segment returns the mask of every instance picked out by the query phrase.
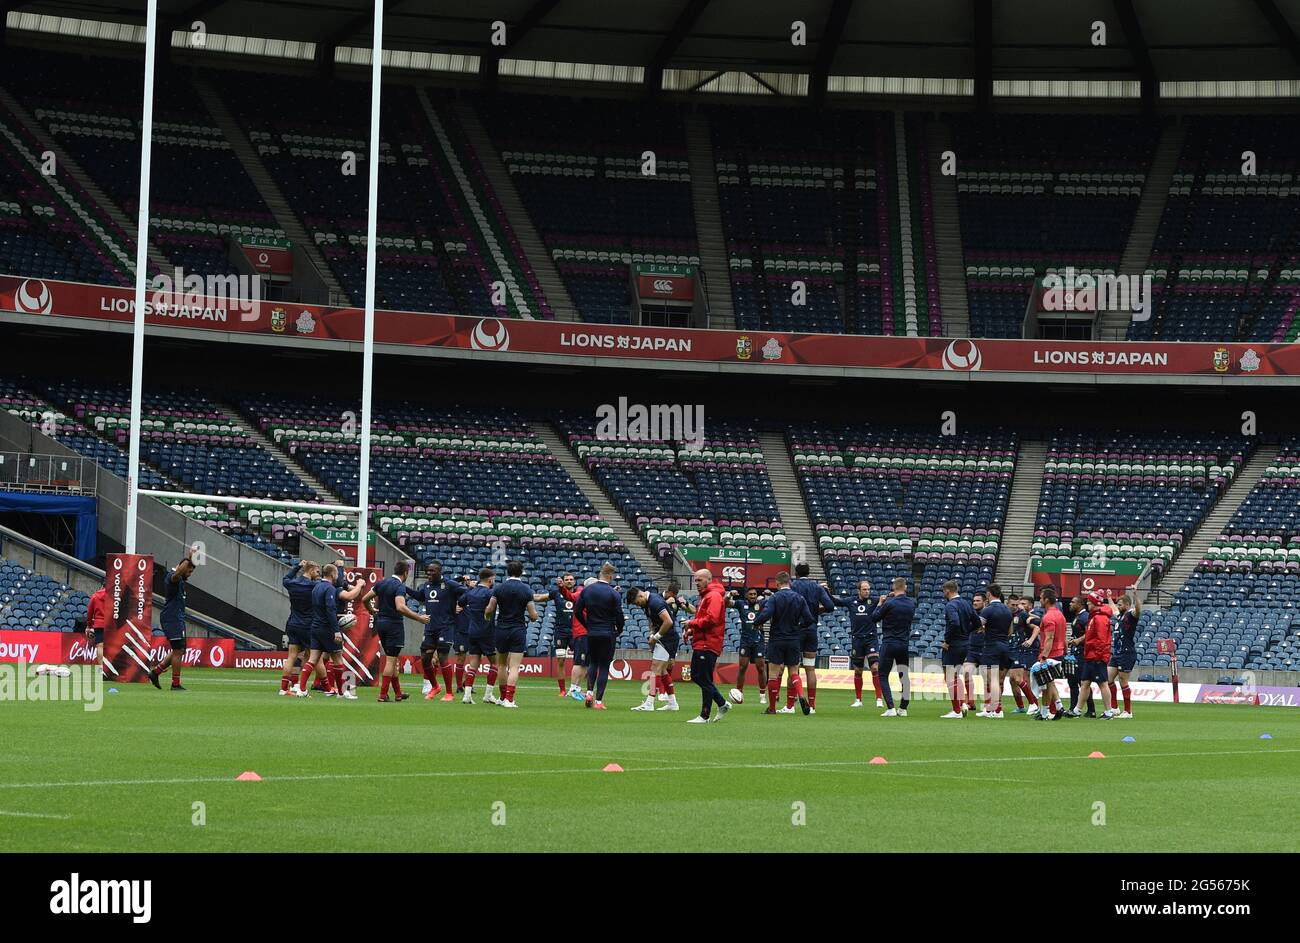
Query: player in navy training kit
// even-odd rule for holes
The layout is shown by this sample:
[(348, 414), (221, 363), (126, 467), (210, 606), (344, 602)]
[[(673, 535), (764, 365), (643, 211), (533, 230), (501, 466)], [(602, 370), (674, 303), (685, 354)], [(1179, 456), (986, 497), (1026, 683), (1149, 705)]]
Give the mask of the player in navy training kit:
[(574, 589), (576, 582), (572, 573), (566, 572), (556, 578), (556, 584), (547, 592), (534, 593), (534, 602), (554, 602), (555, 614), (552, 631), (552, 643), (553, 655), (556, 660), (556, 676), (560, 697), (568, 696), (565, 685), (565, 662), (569, 655), (573, 640), (572, 631), (572, 622), (574, 607)]
[(962, 719), (966, 710), (966, 699), (962, 684), (961, 669), (968, 658), (969, 635), (978, 618), (971, 603), (959, 595), (959, 585), (954, 579), (943, 583), (945, 632), (942, 660), (948, 692), (953, 709), (948, 713), (941, 716), (945, 719)]
[[(737, 685), (728, 693), (731, 700), (738, 704), (743, 703), (745, 682), (749, 664), (754, 663), (760, 691), (760, 706), (766, 705), (766, 666), (764, 660), (762, 633), (754, 625), (754, 621), (762, 605), (757, 588), (750, 587), (745, 590), (743, 599), (733, 599), (732, 604), (740, 619), (740, 643), (738, 649)], [(730, 592), (727, 597), (734, 597)]]
[(455, 640), (456, 607), (467, 590), (460, 582), (444, 579), (441, 562), (432, 562), (426, 568), (426, 582), (418, 589), (411, 591), (411, 597), (420, 600), (429, 616), (420, 650), (422, 667), (427, 689), (424, 693), (426, 700), (434, 700), (444, 689), (438, 685), (437, 670), (440, 668), (445, 691), (441, 699), (445, 703), (454, 700), (453, 687), (454, 670), (451, 653)]
[[(454, 626), (453, 631), (454, 673), (456, 688), (456, 693), (462, 693), (464, 689), (464, 677), (468, 648), (468, 638), (469, 623), (465, 614), (462, 595), (455, 608)], [(466, 575), (461, 575), (456, 582), (467, 592), (477, 583)]]
[(1003, 719), (1002, 702), (1003, 672), (1011, 667), (1011, 642), (1014, 618), (1013, 611), (1002, 601), (1000, 585), (992, 584), (987, 589), (987, 602), (981, 612), (985, 627), (985, 639), (980, 658), (980, 669), (985, 688), (985, 708), (976, 715), (994, 719)]
[(1128, 592), (1117, 600), (1118, 624), (1114, 653), (1108, 670), (1112, 699), (1112, 703), (1116, 703), (1116, 680), (1123, 698), (1123, 710), (1116, 715), (1118, 719), (1132, 719), (1131, 691), (1129, 685), (1129, 676), (1135, 666), (1137, 657), (1136, 634), (1141, 616), (1141, 603), (1137, 593), (1137, 586), (1128, 587)]
[(972, 597), (971, 604), (976, 616), (976, 621), (972, 626), (968, 637), (966, 658), (962, 666), (962, 671), (966, 686), (966, 709), (971, 712), (976, 710), (974, 680), (977, 675), (985, 640), (985, 633), (982, 612), (986, 601), (983, 592), (975, 592)]
[[(290, 611), (285, 628), (287, 653), (284, 662), (279, 694), (285, 696), (295, 693), (296, 681), (298, 674), (295, 668), (299, 657), (306, 659), (310, 649), (311, 595), (316, 580), (320, 578), (321, 566), (314, 561), (300, 560), (281, 581), (289, 597)], [(323, 671), (323, 667), (318, 666), (318, 671)]]
[[(765, 652), (768, 669), (768, 705), (765, 715), (794, 713), (793, 700), (796, 696), (805, 715), (810, 714), (811, 706), (802, 691), (798, 668), (801, 659), (804, 632), (814, 621), (806, 600), (793, 590), (789, 574), (782, 570), (776, 577), (777, 591), (765, 601), (754, 623), (759, 627), (771, 623), (765, 634), (766, 641)], [(787, 706), (776, 709), (783, 671), (788, 672), (787, 691)]]
[[(882, 595), (877, 606), (871, 616), (872, 622), (881, 622), (881, 633), (879, 673), (883, 698), (887, 708), (882, 717), (906, 717), (911, 694), (911, 685), (907, 662), (912, 623), (916, 607), (915, 601), (907, 592), (907, 580), (897, 576), (892, 582), (892, 591), (890, 595)], [(895, 709), (888, 675), (895, 666), (899, 669), (901, 692), (899, 707)]]
[(462, 599), (465, 614), (468, 621), (468, 658), (465, 671), (465, 685), (461, 702), (473, 705), (473, 689), (478, 670), (485, 667), (487, 672), (484, 703), (493, 704), (499, 703), (492, 690), (497, 681), (498, 669), (496, 663), (495, 628), (486, 613), (487, 607), (492, 598), (495, 585), (495, 571), (490, 567), (482, 567), (477, 582)]
[(612, 564), (607, 563), (602, 566), (597, 580), (585, 586), (578, 600), (574, 615), (586, 627), (587, 636), (588, 685), (584, 702), (588, 708), (604, 710), (603, 696), (609, 677), (610, 666), (614, 655), (616, 639), (624, 631), (625, 619), (621, 597), (611, 584), (617, 572)]
[(410, 571), (410, 561), (402, 560), (395, 565), (392, 575), (376, 583), (362, 598), (362, 603), (369, 606), (375, 601), (373, 609), (374, 627), (385, 656), (381, 679), (381, 690), (377, 701), (387, 703), (389, 688), (393, 690), (396, 703), (405, 700), (410, 696), (402, 692), (398, 672), (398, 666), (405, 639), (404, 617), (428, 625), (429, 615), (414, 612), (407, 606), (406, 597), (408, 591), (405, 581)]
[(193, 557), (198, 550), (198, 544), (188, 550), (177, 566), (167, 573), (164, 586), (165, 603), (160, 615), (159, 624), (168, 641), (170, 649), (167, 656), (149, 668), (149, 679), (156, 688), (161, 688), (158, 675), (170, 665), (172, 670), (171, 691), (185, 691), (181, 683), (181, 670), (185, 648), (185, 598), (187, 581), (194, 571), (195, 565)]
[(802, 659), (807, 686), (807, 699), (811, 713), (815, 713), (816, 687), (816, 662), (819, 645), (817, 626), (821, 614), (833, 612), (835, 605), (825, 585), (809, 578), (810, 568), (807, 563), (798, 563), (795, 568), (795, 578), (791, 583), (791, 588), (807, 602), (813, 621), (804, 631), (801, 637)]
[[(1034, 643), (1037, 637), (1041, 614), (1033, 608), (1033, 600), (1027, 596), (1013, 598), (1013, 633), (1010, 650), (1012, 663), (1008, 673), (1011, 687), (1017, 705), (1016, 713), (1034, 713), (1038, 706), (1038, 701), (1029, 684), (1028, 670), (1037, 660), (1037, 653)], [(1029, 710), (1025, 708), (1024, 699), (1029, 701)]]
[[(629, 604), (646, 609), (649, 627), (649, 640), (652, 651), (652, 661), (644, 702), (630, 709), (636, 711), (654, 711), (656, 707), (656, 682), (676, 657), (680, 640), (672, 614), (666, 601), (660, 594), (633, 587), (628, 590), (626, 598)], [(670, 699), (663, 709), (673, 711), (679, 710), (675, 696)]]
[(852, 643), (851, 664), (854, 670), (855, 699), (850, 707), (857, 708), (862, 707), (863, 675), (864, 666), (870, 669), (877, 707), (883, 706), (879, 672), (879, 639), (875, 625), (871, 617), (876, 607), (871, 598), (871, 586), (868, 580), (861, 580), (858, 585), (857, 597), (831, 596), (837, 607), (849, 608)]
[[(1070, 623), (1069, 653), (1074, 662), (1073, 670), (1065, 676), (1070, 691), (1071, 701), (1070, 710), (1066, 712), (1065, 717), (1079, 717), (1080, 678), (1084, 664), (1084, 647), (1087, 625), (1090, 618), (1090, 613), (1086, 602), (1082, 596), (1077, 595), (1071, 598), (1068, 616)], [(1087, 702), (1087, 717), (1095, 717), (1095, 707), (1089, 686)]]
[[(665, 585), (662, 595), (674, 625), (674, 633), (678, 632), (677, 627), (683, 614), (688, 616), (694, 614), (695, 606), (679, 597), (680, 585), (676, 580), (669, 580)], [(657, 682), (658, 691), (657, 700), (661, 702), (668, 702), (676, 705), (675, 684), (673, 677), (674, 660), (669, 660)]]
[(524, 569), (521, 561), (511, 560), (506, 563), (507, 579), (493, 588), (492, 595), (485, 608), (485, 618), (495, 620), (494, 644), (500, 673), (500, 707), (517, 708), (514, 698), (519, 671), (526, 647), (526, 620), (537, 621), (539, 617), (533, 599), (533, 589), (522, 580)]
[(323, 568), (320, 579), (315, 583), (312, 593), (312, 620), (310, 633), (311, 645), (308, 659), (301, 673), (297, 697), (309, 697), (307, 683), (315, 670), (315, 666), (328, 656), (327, 683), (333, 687), (326, 691), (327, 696), (337, 694), (346, 699), (356, 699), (356, 694), (345, 690), (343, 685), (342, 632), (339, 622), (338, 603), (351, 601), (360, 598), (366, 586), (364, 579), (359, 577), (350, 589), (340, 590), (335, 580), (340, 576), (337, 565), (331, 564)]

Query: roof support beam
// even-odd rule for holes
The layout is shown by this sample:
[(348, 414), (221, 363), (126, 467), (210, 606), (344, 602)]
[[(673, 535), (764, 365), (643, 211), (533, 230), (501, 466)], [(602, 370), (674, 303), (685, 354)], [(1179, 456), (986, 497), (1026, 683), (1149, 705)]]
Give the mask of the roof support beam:
[(1140, 79), (1140, 88), (1143, 110), (1149, 112), (1153, 110), (1158, 89), (1158, 80), (1140, 24), (1132, 0), (1113, 0), (1114, 8), (1124, 33), (1128, 48), (1133, 59), (1134, 67)]
[(1255, 0), (1256, 5), (1273, 30), (1281, 44), (1286, 48), (1295, 64), (1300, 68), (1300, 39), (1279, 10), (1273, 0)]
[(973, 40), (976, 108), (980, 111), (986, 111), (991, 107), (993, 74), (993, 51), (992, 0), (972, 0), (973, 23)]
[(690, 33), (700, 16), (709, 5), (710, 0), (686, 0), (671, 28), (661, 41), (645, 70), (644, 80), (645, 86), (651, 95), (658, 94), (662, 88), (662, 79), (664, 70), (681, 43)]
[(853, 0), (833, 0), (818, 47), (809, 82), (809, 94), (812, 101), (817, 104), (822, 103), (825, 98), (829, 73), (853, 5)]
[(507, 25), (505, 45), (499, 46), (489, 45), (488, 52), (481, 58), (480, 73), (484, 85), (490, 88), (495, 87), (498, 76), (500, 60), (548, 16), (561, 0), (535, 0), (517, 23)]

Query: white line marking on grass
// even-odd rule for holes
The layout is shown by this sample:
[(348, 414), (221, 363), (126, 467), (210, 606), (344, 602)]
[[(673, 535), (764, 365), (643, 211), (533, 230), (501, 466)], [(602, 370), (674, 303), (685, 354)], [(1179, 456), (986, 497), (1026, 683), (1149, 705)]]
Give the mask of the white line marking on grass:
[[(416, 771), (400, 773), (331, 773), (263, 776), (264, 782), (295, 782), (534, 776), (604, 773), (602, 769), (593, 766), (555, 769), (472, 770), (468, 771)], [(839, 767), (870, 767), (869, 760), (817, 761), (801, 763), (749, 763), (630, 767), (625, 768), (626, 773), (693, 772), (716, 770), (810, 770)], [(36, 788), (43, 789), (217, 783), (236, 782), (232, 775), (217, 777), (185, 777), (150, 779), (0, 783), (0, 790)], [(1137, 759), (1180, 758), (1206, 756), (1300, 754), (1300, 748), (1278, 750), (1214, 751), (1150, 753), (1117, 753), (1110, 756), (1114, 759)], [(1004, 762), (1028, 760), (1088, 760), (1087, 755), (1059, 755), (1055, 756), (927, 759), (890, 761), (892, 766), (920, 764)]]
[(28, 818), (50, 819), (65, 820), (70, 819), (72, 815), (51, 814), (0, 810), (0, 816)]

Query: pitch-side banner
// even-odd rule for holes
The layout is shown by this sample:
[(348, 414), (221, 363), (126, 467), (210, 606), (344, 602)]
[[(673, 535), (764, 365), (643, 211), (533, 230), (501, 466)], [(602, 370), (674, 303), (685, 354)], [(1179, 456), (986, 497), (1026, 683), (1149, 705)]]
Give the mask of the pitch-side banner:
[[(923, 338), (701, 330), (486, 318), (410, 312), (376, 311), (375, 341), (382, 344), (489, 352), (628, 358), (673, 362), (752, 364), (757, 371), (767, 365), (936, 370), (955, 372), (1032, 372), (1150, 376), (1180, 375), (1275, 376), (1300, 375), (1300, 344), (1116, 342)], [(317, 340), (361, 341), (364, 315), (360, 308), (337, 308), (266, 301), (250, 303), (195, 297), (174, 302), (162, 298), (148, 304), (146, 324), (283, 337), (286, 343)], [(132, 289), (0, 275), (0, 310), (49, 317), (131, 322), (135, 297)]]
[[(93, 644), (87, 646), (85, 634), (77, 632), (9, 631), (0, 629), (0, 662), (15, 662), (61, 664), (93, 664), (95, 652)], [(227, 668), (233, 666), (235, 659), (234, 641), (230, 639), (204, 638), (187, 638), (182, 664), (189, 667)], [(150, 636), (148, 652), (156, 661), (171, 651), (170, 643), (162, 636)]]
[(148, 669), (152, 656), (153, 557), (149, 555), (117, 553), (106, 555), (105, 570), (109, 604), (104, 637), (104, 670), (118, 682), (143, 682), (148, 680)]

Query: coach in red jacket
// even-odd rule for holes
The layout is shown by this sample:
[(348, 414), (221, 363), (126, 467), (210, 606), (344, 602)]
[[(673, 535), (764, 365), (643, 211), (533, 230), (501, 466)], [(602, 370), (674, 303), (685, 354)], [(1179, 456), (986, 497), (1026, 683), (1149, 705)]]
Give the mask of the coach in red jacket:
[[(717, 720), (729, 710), (730, 705), (720, 694), (713, 680), (716, 662), (721, 653), (726, 623), (726, 610), (723, 585), (707, 568), (695, 572), (694, 581), (700, 596), (697, 605), (695, 617), (685, 624), (685, 635), (693, 650), (691, 666), (692, 679), (702, 690), (702, 706), (700, 715), (687, 723), (705, 723)], [(715, 703), (718, 707), (718, 714), (711, 717), (711, 708)]]
[(102, 587), (89, 597), (85, 626), (87, 649), (94, 648), (96, 663), (102, 666), (103, 660), (104, 634), (107, 624), (110, 604), (106, 587)]

